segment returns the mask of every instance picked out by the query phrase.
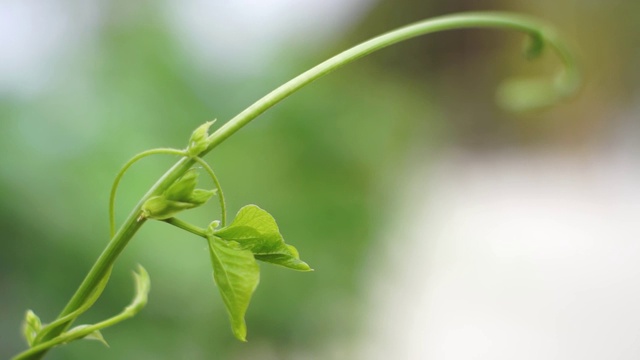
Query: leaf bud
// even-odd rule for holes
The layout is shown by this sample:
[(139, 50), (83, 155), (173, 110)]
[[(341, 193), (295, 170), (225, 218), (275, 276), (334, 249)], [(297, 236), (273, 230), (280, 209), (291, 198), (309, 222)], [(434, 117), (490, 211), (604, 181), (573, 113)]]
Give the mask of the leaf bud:
[(42, 324), (40, 319), (32, 310), (28, 310), (25, 315), (25, 318), (23, 324), (23, 334), (29, 346), (33, 346), (36, 338), (38, 334), (42, 328)]
[(151, 197), (143, 204), (141, 217), (151, 219), (164, 220), (172, 217), (179, 212), (185, 210), (197, 207), (206, 203), (216, 192), (216, 190), (212, 190), (196, 189), (198, 174), (195, 169), (191, 169), (167, 189), (162, 195)]
[(207, 148), (208, 144), (207, 140), (209, 135), (208, 131), (210, 127), (216, 120), (214, 120), (205, 123), (198, 127), (192, 134), (188, 145), (187, 152), (190, 157), (196, 157)]

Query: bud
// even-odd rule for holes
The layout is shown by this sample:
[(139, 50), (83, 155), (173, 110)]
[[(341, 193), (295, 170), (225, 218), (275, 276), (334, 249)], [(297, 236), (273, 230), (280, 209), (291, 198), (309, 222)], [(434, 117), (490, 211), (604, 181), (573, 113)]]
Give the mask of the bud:
[(28, 310), (25, 315), (25, 319), (23, 323), (23, 334), (29, 346), (33, 346), (36, 338), (38, 334), (42, 328), (42, 324), (40, 319), (32, 310)]
[(164, 192), (164, 196), (168, 199), (178, 201), (182, 201), (188, 199), (191, 193), (194, 191), (197, 184), (199, 173), (194, 169), (190, 169), (179, 179), (175, 182)]
[(220, 225), (220, 221), (218, 220), (213, 220), (208, 226), (208, 231), (210, 232), (214, 232)]
[(216, 120), (215, 120), (204, 123), (200, 126), (192, 133), (187, 150), (188, 156), (193, 157), (197, 156), (203, 151), (207, 149), (208, 143), (208, 131), (210, 127)]
[(195, 207), (193, 204), (185, 202), (172, 201), (163, 196), (156, 196), (147, 200), (142, 207), (142, 217), (159, 220), (164, 220), (172, 217), (179, 212), (185, 210)]
[(179, 212), (185, 210), (197, 207), (206, 203), (216, 192), (216, 190), (211, 190), (195, 189), (199, 175), (195, 169), (191, 169), (173, 184), (161, 195), (149, 198), (142, 206), (142, 217), (160, 220), (164, 220), (172, 217)]

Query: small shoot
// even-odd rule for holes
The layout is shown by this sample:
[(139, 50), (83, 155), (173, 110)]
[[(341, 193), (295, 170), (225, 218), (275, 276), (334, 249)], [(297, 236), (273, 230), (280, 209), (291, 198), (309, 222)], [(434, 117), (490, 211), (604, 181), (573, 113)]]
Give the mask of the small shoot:
[(83, 339), (84, 340), (93, 340), (98, 341), (104, 345), (104, 346), (109, 347), (109, 345), (104, 338), (102, 334), (99, 330), (95, 330), (85, 335), (87, 329), (91, 327), (91, 325), (78, 325), (65, 333), (72, 339), (68, 341)]
[(210, 127), (214, 124), (216, 120), (214, 120), (205, 123), (198, 127), (192, 134), (186, 151), (189, 157), (198, 157), (201, 153), (207, 149), (209, 143), (208, 140), (209, 135), (208, 132)]
[(27, 342), (30, 347), (34, 345), (36, 339), (42, 328), (42, 324), (40, 319), (32, 310), (28, 310), (25, 315), (25, 319), (24, 319), (22, 328), (23, 330), (23, 335)]
[(160, 220), (164, 220), (172, 217), (181, 211), (198, 207), (206, 203), (212, 196), (216, 194), (217, 190), (212, 190), (196, 189), (198, 177), (198, 172), (194, 169), (190, 169), (161, 195), (151, 197), (143, 204), (141, 218), (146, 218)]

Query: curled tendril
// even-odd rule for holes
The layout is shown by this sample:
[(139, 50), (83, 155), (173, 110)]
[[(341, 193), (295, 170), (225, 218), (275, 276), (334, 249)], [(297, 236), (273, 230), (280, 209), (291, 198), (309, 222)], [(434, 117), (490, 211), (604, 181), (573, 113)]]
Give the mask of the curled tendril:
[(122, 178), (128, 169), (139, 160), (152, 155), (161, 154), (165, 154), (183, 156), (187, 156), (186, 152), (181, 150), (169, 148), (156, 148), (158, 149), (153, 149), (142, 152), (133, 157), (120, 169), (113, 182), (111, 189), (109, 201), (109, 211), (110, 237), (113, 238), (116, 230), (115, 217), (115, 201), (117, 189)]
[(419, 36), (449, 30), (476, 28), (487, 28), (519, 31), (529, 35), (532, 40), (533, 55), (544, 48), (550, 48), (560, 59), (563, 68), (554, 76), (547, 80), (537, 79), (515, 79), (505, 82), (498, 91), (498, 102), (509, 110), (524, 111), (547, 106), (571, 96), (578, 90), (581, 82), (580, 72), (575, 60), (568, 47), (552, 26), (533, 18), (512, 13), (494, 12), (468, 12), (458, 14), (436, 17), (405, 26), (371, 39), (353, 47), (315, 66), (285, 83), (263, 97), (234, 117), (209, 136), (207, 149), (198, 155), (203, 156), (261, 114), (301, 88), (321, 77), (349, 63), (388, 46)]
[(221, 212), (221, 223), (223, 227), (226, 226), (227, 214), (225, 198), (223, 194), (222, 188), (218, 179), (210, 165), (200, 157), (194, 157), (193, 159), (204, 168), (211, 178), (217, 190), (217, 195), (218, 195)]

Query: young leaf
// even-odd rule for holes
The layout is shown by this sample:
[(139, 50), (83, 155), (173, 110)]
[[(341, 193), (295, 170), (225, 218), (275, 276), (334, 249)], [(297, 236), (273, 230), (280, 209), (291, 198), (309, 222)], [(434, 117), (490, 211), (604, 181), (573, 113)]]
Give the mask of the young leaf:
[(261, 261), (266, 262), (285, 267), (295, 270), (302, 271), (313, 271), (306, 262), (287, 254), (258, 254), (254, 255), (256, 259)]
[(197, 184), (199, 173), (194, 169), (190, 169), (179, 179), (170, 186), (164, 193), (165, 197), (170, 200), (181, 201), (185, 201), (194, 190)]
[(36, 338), (38, 334), (42, 328), (42, 324), (40, 319), (32, 310), (28, 310), (25, 315), (25, 318), (23, 324), (23, 335), (27, 342), (29, 346), (33, 346)]
[(160, 220), (164, 220), (174, 216), (178, 212), (200, 206), (207, 202), (216, 192), (216, 190), (210, 190), (196, 189), (198, 178), (198, 173), (195, 169), (191, 169), (167, 189), (162, 195), (151, 197), (143, 204), (142, 209), (143, 217)]
[(192, 157), (198, 156), (200, 153), (206, 149), (208, 144), (207, 139), (209, 135), (208, 131), (210, 127), (215, 121), (215, 120), (204, 123), (200, 126), (192, 133), (187, 150), (187, 153)]
[(148, 294), (150, 290), (150, 279), (147, 271), (140, 265), (138, 265), (137, 272), (134, 272), (135, 284), (135, 296), (131, 304), (125, 308), (125, 312), (129, 312), (131, 316), (136, 314), (147, 304), (148, 298)]
[(274, 218), (266, 211), (255, 205), (247, 205), (240, 210), (231, 224), (226, 227), (213, 232), (213, 235), (225, 240), (237, 242), (241, 247), (249, 250), (254, 254), (256, 259), (259, 260), (301, 271), (310, 271), (311, 269), (306, 263), (300, 260), (297, 250), (292, 246), (285, 243)]
[[(69, 336), (70, 339), (75, 340), (80, 339), (91, 340), (95, 340), (100, 342), (107, 347), (110, 347), (99, 330), (93, 331), (87, 334), (81, 334), (82, 333), (86, 331), (84, 330), (92, 325), (84, 325), (79, 325), (75, 327), (68, 331), (65, 335)], [(77, 335), (75, 334), (80, 334), (82, 335)]]
[(222, 297), (231, 320), (232, 330), (236, 338), (242, 341), (246, 341), (246, 335), (247, 331), (244, 317), (250, 302), (251, 297), (259, 282), (259, 268), (251, 251), (243, 249), (236, 243), (232, 242), (223, 241), (212, 236), (209, 240), (209, 247), (214, 271), (213, 275)]
[(190, 209), (198, 206), (191, 203), (168, 200), (165, 196), (161, 195), (162, 196), (155, 196), (150, 198), (143, 204), (142, 209), (143, 217), (158, 220), (164, 220), (172, 217), (176, 214), (184, 210)]

